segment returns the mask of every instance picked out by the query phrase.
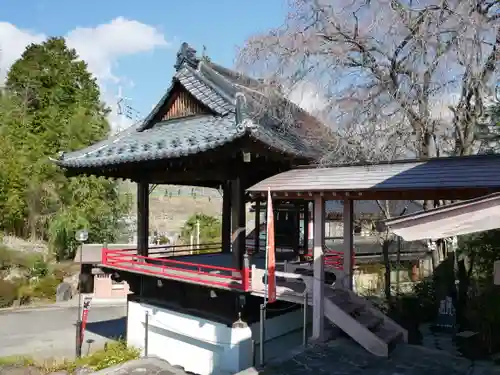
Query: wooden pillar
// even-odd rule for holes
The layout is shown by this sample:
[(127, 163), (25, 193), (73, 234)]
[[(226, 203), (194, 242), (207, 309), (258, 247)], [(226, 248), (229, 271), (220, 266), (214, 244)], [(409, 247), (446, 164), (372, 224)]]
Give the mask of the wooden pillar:
[(303, 241), (304, 253), (306, 255), (308, 254), (309, 246), (309, 201), (305, 201), (304, 206), (304, 237)]
[(149, 184), (146, 182), (138, 182), (137, 185), (137, 254), (143, 256), (148, 256), (149, 234)]
[(344, 257), (344, 267), (345, 277), (343, 281), (343, 286), (348, 289), (353, 290), (353, 251), (354, 247), (353, 230), (353, 200), (348, 199), (344, 199), (343, 206), (343, 235)]
[(246, 215), (244, 194), (245, 192), (241, 179), (237, 178), (231, 182), (232, 188), (231, 206), (232, 210), (232, 218), (231, 222), (232, 230), (232, 239), (233, 267), (240, 270), (243, 268), (243, 256), (245, 252), (246, 222)]
[(254, 252), (257, 253), (260, 251), (260, 208), (261, 204), (259, 197), (255, 202), (255, 235)]
[(223, 196), (222, 219), (221, 239), (222, 245), (222, 252), (227, 253), (231, 253), (231, 196), (232, 194), (231, 189), (231, 185), (230, 181), (226, 181), (223, 186)]
[(313, 284), (313, 326), (312, 339), (322, 341), (324, 338), (324, 261), (323, 250), (324, 228), (324, 201), (322, 196), (316, 195), (314, 199), (314, 237), (313, 260), (313, 273), (314, 277)]
[(301, 202), (294, 202), (293, 207), (293, 230), (294, 234), (293, 241), (293, 248), (295, 257), (298, 257), (300, 253), (300, 215), (302, 204)]

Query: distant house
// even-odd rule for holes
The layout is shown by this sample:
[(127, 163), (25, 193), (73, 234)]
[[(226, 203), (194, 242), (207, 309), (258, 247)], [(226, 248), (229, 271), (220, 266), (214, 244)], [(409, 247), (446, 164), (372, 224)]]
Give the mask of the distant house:
[[(354, 234), (355, 254), (355, 285), (360, 289), (373, 291), (380, 288), (383, 283), (382, 274), (384, 260), (381, 243), (382, 235), (378, 230), (378, 224), (386, 218), (376, 201), (359, 200), (355, 202), (354, 208), (355, 220)], [(408, 283), (428, 275), (431, 271), (431, 259), (428, 241), (423, 240), (408, 242), (394, 238), (389, 245), (389, 258), (392, 264), (399, 263), (399, 270), (392, 271), (391, 279), (394, 283), (397, 279), (402, 283)], [(332, 201), (325, 202), (326, 219), (325, 224), (325, 245), (326, 249), (342, 252), (343, 234), (342, 212), (343, 208), (342, 201)], [(391, 201), (381, 207), (394, 217), (422, 211), (422, 206), (419, 202), (411, 201)], [(266, 209), (261, 207), (260, 230), (260, 250), (265, 252), (266, 242)], [(247, 249), (252, 252), (255, 248), (255, 228), (247, 234)], [(308, 239), (309, 246), (306, 253), (312, 253), (313, 231), (313, 219), (309, 220)], [(275, 214), (276, 220), (287, 220), (285, 206), (280, 206)], [(303, 243), (304, 229), (302, 222), (300, 228), (300, 243)], [(276, 234), (277, 247), (280, 248), (279, 233)], [(289, 206), (292, 211), (293, 206)], [(255, 211), (253, 207), (250, 211)], [(312, 218), (312, 213), (308, 216)]]
[[(80, 289), (82, 293), (93, 293), (94, 298), (111, 299), (124, 299), (129, 293), (129, 286), (125, 281), (119, 282), (112, 280), (111, 275), (103, 272), (98, 266), (101, 262), (101, 257), (103, 244), (84, 244), (82, 247), (82, 253), (79, 247), (74, 259), (75, 263), (80, 263), (81, 267), (80, 275)], [(134, 249), (138, 246), (134, 244), (111, 244), (106, 246), (111, 249)]]

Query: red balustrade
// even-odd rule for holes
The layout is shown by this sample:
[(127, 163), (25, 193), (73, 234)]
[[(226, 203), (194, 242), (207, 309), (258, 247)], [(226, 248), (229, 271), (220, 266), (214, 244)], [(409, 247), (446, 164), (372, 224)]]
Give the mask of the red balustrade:
[[(324, 262), (325, 266), (330, 267), (341, 270), (345, 269), (344, 268), (344, 252), (333, 250), (328, 248), (324, 248)], [(313, 258), (313, 249), (308, 249), (307, 257)], [(352, 259), (352, 264), (354, 267), (355, 261), (355, 252), (353, 248)]]
[[(225, 267), (164, 258), (159, 256), (163, 254), (162, 252), (155, 252), (149, 257), (137, 255), (137, 249), (124, 249), (114, 250), (102, 248), (101, 264), (109, 267), (159, 276), (164, 276), (168, 278), (188, 281), (205, 285), (209, 285), (239, 290), (248, 291), (250, 287), (250, 269), (247, 262), (246, 266), (241, 270), (234, 268)], [(148, 250), (166, 248), (166, 254), (172, 254), (172, 249), (164, 247), (153, 247)], [(202, 245), (200, 245), (197, 250), (202, 251)]]

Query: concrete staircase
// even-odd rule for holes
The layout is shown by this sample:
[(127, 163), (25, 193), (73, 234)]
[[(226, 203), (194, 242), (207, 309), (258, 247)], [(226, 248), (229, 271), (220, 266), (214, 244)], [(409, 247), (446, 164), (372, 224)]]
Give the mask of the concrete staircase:
[(407, 342), (407, 331), (405, 330), (372, 305), (370, 302), (351, 291), (344, 289), (325, 287), (325, 317), (332, 323), (340, 329), (369, 352), (377, 356), (387, 357), (397, 342)]
[[(333, 325), (337, 327), (368, 351), (377, 356), (387, 357), (396, 343), (401, 342), (407, 342), (407, 331), (383, 313), (366, 299), (347, 289), (337, 287), (335, 283), (325, 282), (324, 287), (324, 315)], [(313, 303), (313, 277), (309, 275), (276, 271), (276, 291), (277, 299), (301, 304), (305, 303), (304, 293), (307, 293), (307, 302), (311, 307)], [(253, 266), (251, 272), (251, 294), (264, 297), (265, 286), (263, 282), (265, 271)]]

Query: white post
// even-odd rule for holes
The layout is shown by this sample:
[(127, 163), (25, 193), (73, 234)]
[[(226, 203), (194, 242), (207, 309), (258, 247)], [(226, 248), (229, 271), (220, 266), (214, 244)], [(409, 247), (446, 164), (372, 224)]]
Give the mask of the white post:
[(197, 231), (197, 240), (196, 238), (197, 248), (199, 251), (200, 247), (200, 223), (198, 219), (196, 223)]
[(344, 266), (345, 278), (342, 283), (345, 289), (353, 290), (353, 261), (352, 263), (353, 255), (354, 244), (353, 237), (353, 200), (348, 199), (344, 199), (343, 206), (343, 235), (344, 257)]
[(324, 204), (323, 197), (317, 194), (314, 199), (314, 224), (313, 228), (314, 232), (313, 245), (313, 273), (314, 277), (313, 284), (313, 327), (312, 338), (315, 340), (322, 341), (324, 337), (324, 258), (323, 253), (324, 221)]
[(193, 247), (194, 237), (192, 233), (190, 236), (190, 247), (191, 255), (193, 251)]

